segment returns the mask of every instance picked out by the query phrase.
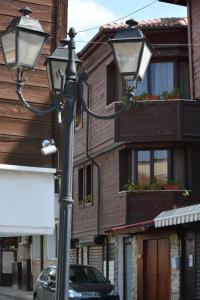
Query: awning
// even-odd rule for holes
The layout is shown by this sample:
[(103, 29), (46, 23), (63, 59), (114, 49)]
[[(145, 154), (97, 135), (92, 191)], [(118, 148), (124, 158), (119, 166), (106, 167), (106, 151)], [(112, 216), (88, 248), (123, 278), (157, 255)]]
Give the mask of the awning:
[(170, 226), (187, 223), (199, 221), (200, 219), (200, 204), (195, 205), (189, 206), (188, 206), (180, 208), (167, 211), (164, 211), (161, 213), (155, 218), (154, 217), (155, 227), (161, 227)]
[(54, 229), (55, 217), (55, 210), (54, 203), (55, 199), (54, 190), (54, 177), (55, 169), (47, 168), (30, 167), (24, 166), (4, 165), (0, 164), (0, 236), (3, 237), (25, 235), (35, 235), (52, 234)]
[(154, 221), (152, 220), (147, 220), (149, 221), (138, 222), (140, 223), (135, 223), (127, 225), (124, 225), (112, 228), (106, 230), (105, 233), (112, 234), (124, 234), (140, 232), (144, 231), (148, 228), (154, 226)]

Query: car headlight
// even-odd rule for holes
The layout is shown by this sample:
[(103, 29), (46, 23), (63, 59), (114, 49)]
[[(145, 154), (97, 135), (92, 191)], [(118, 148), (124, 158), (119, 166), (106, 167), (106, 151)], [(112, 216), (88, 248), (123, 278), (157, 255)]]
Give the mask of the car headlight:
[(74, 290), (69, 289), (69, 298), (77, 298), (82, 296), (82, 294), (78, 292), (77, 292)]

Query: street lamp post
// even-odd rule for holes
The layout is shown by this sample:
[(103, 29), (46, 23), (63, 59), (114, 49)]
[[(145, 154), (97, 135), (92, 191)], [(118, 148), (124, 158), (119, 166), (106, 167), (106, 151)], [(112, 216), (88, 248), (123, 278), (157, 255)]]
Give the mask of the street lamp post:
[[(76, 34), (72, 27), (69, 31), (69, 39), (61, 40), (62, 46), (57, 48), (47, 61), (47, 71), (51, 90), (53, 92), (55, 101), (52, 107), (42, 110), (36, 109), (29, 104), (22, 93), (25, 80), (24, 75), (28, 70), (33, 69), (41, 51), (41, 49), (47, 37), (38, 21), (29, 17), (31, 11), (28, 7), (20, 10), (23, 14), (21, 18), (14, 19), (7, 28), (1, 35), (1, 43), (6, 65), (10, 68), (17, 68), (17, 93), (21, 101), (27, 109), (37, 114), (45, 114), (54, 111), (59, 113), (59, 119), (61, 134), (60, 159), (61, 165), (61, 188), (59, 202), (60, 207), (59, 216), (59, 238), (58, 263), (56, 285), (56, 300), (66, 300), (69, 296), (68, 292), (69, 288), (69, 262), (71, 231), (72, 203), (73, 158), (74, 136), (75, 105), (77, 98), (77, 93), (79, 88), (79, 97), (84, 110), (93, 117), (104, 120), (114, 118), (129, 107), (130, 101), (114, 114), (108, 115), (100, 115), (93, 112), (88, 108), (82, 96), (82, 86), (81, 81), (86, 79), (86, 75), (82, 74), (78, 79), (77, 69), (78, 59), (75, 52), (75, 43), (74, 39)], [(132, 86), (127, 88), (126, 95), (131, 100), (138, 81), (142, 79), (150, 60), (152, 53), (151, 49), (135, 21), (127, 22), (128, 27), (120, 30), (111, 41), (119, 71), (124, 79), (128, 81), (132, 80)], [(21, 55), (20, 47), (23, 47), (23, 55)], [(131, 49), (131, 52), (127, 51)]]

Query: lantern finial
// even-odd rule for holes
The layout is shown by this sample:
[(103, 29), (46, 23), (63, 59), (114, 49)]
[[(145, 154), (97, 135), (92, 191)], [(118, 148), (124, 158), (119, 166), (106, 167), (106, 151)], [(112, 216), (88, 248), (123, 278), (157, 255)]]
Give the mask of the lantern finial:
[(130, 19), (126, 21), (126, 24), (130, 27), (134, 27), (138, 25), (138, 22), (137, 21), (133, 19)]
[(18, 11), (24, 16), (26, 16), (32, 13), (32, 10), (28, 7), (23, 7), (25, 8), (22, 8)]

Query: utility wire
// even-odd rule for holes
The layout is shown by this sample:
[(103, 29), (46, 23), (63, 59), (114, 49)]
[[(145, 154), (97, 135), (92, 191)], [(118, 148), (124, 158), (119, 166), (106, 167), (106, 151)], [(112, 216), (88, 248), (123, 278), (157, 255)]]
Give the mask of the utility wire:
[(158, 1), (159, 0), (153, 0), (155, 1), (151, 2), (148, 4), (140, 8), (139, 9), (132, 12), (118, 19), (112, 21), (105, 24), (93, 27), (83, 30), (77, 32), (77, 34), (80, 33), (89, 31), (97, 29), (100, 27), (109, 23), (114, 23), (124, 19), (144, 9), (152, 5)]

